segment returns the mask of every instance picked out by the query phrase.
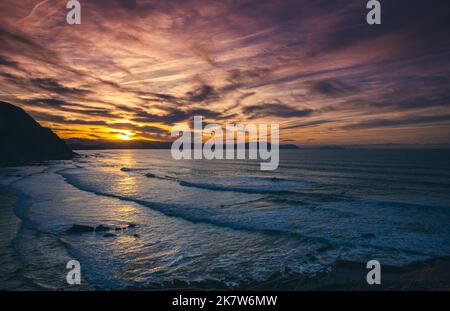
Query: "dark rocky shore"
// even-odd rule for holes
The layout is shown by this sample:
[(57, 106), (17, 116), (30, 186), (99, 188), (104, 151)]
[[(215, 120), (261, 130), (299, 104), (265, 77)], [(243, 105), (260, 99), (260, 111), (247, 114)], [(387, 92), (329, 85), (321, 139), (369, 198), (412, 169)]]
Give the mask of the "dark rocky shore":
[(415, 263), (401, 267), (386, 266), (382, 264), (381, 271), (381, 285), (368, 285), (366, 281), (366, 276), (369, 270), (365, 268), (365, 263), (340, 261), (335, 264), (331, 272), (325, 272), (308, 279), (296, 277), (288, 278), (263, 284), (256, 285), (254, 289), (293, 290), (313, 290), (328, 291), (332, 290), (355, 291), (370, 291), (374, 290), (383, 291), (445, 291), (450, 290), (450, 257), (442, 257)]
[(64, 160), (72, 158), (74, 154), (66, 144), (55, 134), (50, 129), (43, 127), (38, 123), (22, 109), (8, 103), (0, 101), (0, 166), (13, 165), (36, 161), (49, 160)]
[[(183, 290), (242, 290), (327, 291), (343, 290), (348, 291), (366, 291), (370, 290), (387, 291), (391, 290), (408, 291), (430, 290), (435, 291), (441, 291), (450, 290), (450, 257), (441, 257), (400, 267), (381, 266), (381, 285), (367, 285), (366, 280), (367, 270), (364, 263), (340, 261), (335, 264), (330, 272), (320, 273), (313, 277), (306, 277), (292, 274), (288, 271), (277, 273), (264, 282), (244, 283), (237, 286), (227, 286), (224, 282), (214, 281), (187, 282), (179, 281), (169, 282), (162, 284), (148, 284), (142, 287), (134, 287), (126, 288), (122, 290), (168, 290), (172, 289)], [(1, 269), (3, 278), (0, 279), (0, 289), (17, 289), (24, 290), (43, 289), (29, 283), (17, 272), (19, 268), (17, 255), (10, 246), (20, 226), (20, 222), (11, 210), (15, 199), (5, 190), (0, 187), (0, 213), (2, 221), (0, 225), (0, 233), (4, 237), (1, 242), (4, 264)], [(108, 234), (107, 230), (113, 232), (117, 229), (126, 230), (135, 228), (136, 224), (129, 224), (119, 228), (111, 228), (103, 226), (94, 227), (75, 225), (68, 229), (67, 234), (82, 234), (88, 232), (104, 231)], [(102, 290), (101, 286), (85, 284), (84, 290)]]
[(308, 277), (286, 273), (275, 273), (272, 277), (265, 281), (261, 282), (243, 283), (237, 286), (228, 286), (223, 282), (212, 280), (208, 280), (196, 282), (187, 282), (181, 281), (167, 282), (163, 284), (149, 284), (143, 287), (134, 287), (126, 288), (125, 290), (213, 290), (288, 291), (446, 291), (450, 290), (450, 257), (443, 257), (415, 263), (402, 267), (382, 266), (381, 273), (381, 285), (367, 285), (366, 280), (367, 270), (364, 263), (340, 261), (335, 264), (330, 272), (319, 273), (313, 277)]

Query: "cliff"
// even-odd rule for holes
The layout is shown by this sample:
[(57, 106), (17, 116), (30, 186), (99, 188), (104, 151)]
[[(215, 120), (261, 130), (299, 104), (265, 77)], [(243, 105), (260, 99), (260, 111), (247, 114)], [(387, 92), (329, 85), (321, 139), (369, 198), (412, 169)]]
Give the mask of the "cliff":
[(49, 129), (42, 126), (38, 123), (22, 109), (8, 103), (0, 101), (0, 165), (25, 163), (30, 161), (51, 160), (58, 160), (69, 159), (73, 156), (73, 152), (69, 148), (60, 138)]

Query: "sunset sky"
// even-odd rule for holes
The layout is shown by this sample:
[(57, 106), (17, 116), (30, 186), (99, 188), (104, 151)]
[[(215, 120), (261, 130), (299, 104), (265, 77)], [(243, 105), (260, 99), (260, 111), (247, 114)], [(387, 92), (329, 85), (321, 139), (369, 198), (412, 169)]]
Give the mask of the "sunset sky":
[(170, 140), (170, 127), (177, 123), (190, 121), (194, 115), (202, 115), (210, 122), (280, 122), (282, 142), (303, 145), (317, 144), (450, 143), (450, 1), (382, 1), (382, 26), (369, 26), (366, 22), (366, 0), (205, 1), (197, 0), (170, 1), (82, 0), (82, 25), (66, 24), (66, 1), (1, 0), (0, 5), (0, 99), (22, 107), (43, 125), (51, 128), (62, 138)]

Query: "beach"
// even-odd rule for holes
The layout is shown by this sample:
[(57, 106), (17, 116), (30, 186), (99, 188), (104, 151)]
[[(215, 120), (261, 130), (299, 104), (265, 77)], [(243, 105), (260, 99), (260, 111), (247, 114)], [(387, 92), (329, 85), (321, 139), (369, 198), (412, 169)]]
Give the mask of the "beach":
[[(270, 173), (259, 171), (259, 163), (246, 161), (173, 161), (165, 150), (108, 150), (104, 151), (80, 151), (80, 156), (71, 161), (55, 161), (20, 167), (3, 175), (0, 179), (3, 186), (1, 218), (2, 288), (13, 290), (28, 288), (47, 290), (150, 290), (173, 289), (229, 290), (238, 289), (258, 290), (448, 290), (450, 242), (448, 185), (450, 174), (447, 153), (440, 151), (406, 151), (341, 150), (283, 151), (279, 170)], [(66, 262), (74, 259), (80, 261), (83, 281), (79, 288), (66, 284)], [(366, 262), (376, 259), (381, 263), (381, 285), (368, 286), (366, 282)]]
[(21, 224), (19, 219), (14, 214), (12, 205), (15, 201), (15, 198), (9, 194), (6, 190), (0, 187), (0, 251), (1, 264), (0, 267), (0, 290), (11, 289), (22, 289), (24, 284), (23, 283), (20, 276), (20, 265), (18, 261), (18, 257), (15, 253), (13, 247), (13, 243)]
[[(275, 280), (269, 280), (256, 284), (245, 284), (241, 289), (254, 290), (281, 290), (320, 291), (337, 290), (354, 291), (381, 290), (386, 291), (390, 290), (403, 291), (431, 290), (446, 291), (450, 290), (450, 257), (444, 257), (416, 263), (401, 268), (395, 267), (382, 267), (382, 285), (368, 285), (365, 280), (368, 271), (363, 263), (351, 262), (337, 262), (333, 267), (332, 271), (321, 273), (313, 277), (284, 277), (280, 279), (275, 274), (271, 277)], [(15, 198), (4, 189), (0, 187), (0, 237), (0, 257), (2, 258), (0, 286), (0, 290), (36, 290), (43, 289), (26, 282), (21, 273), (18, 255), (14, 251), (12, 245), (21, 225), (20, 220), (14, 215), (13, 208)], [(202, 290), (217, 289), (230, 290), (218, 282), (181, 283), (167, 284), (163, 287), (159, 286), (147, 287), (125, 288), (129, 290), (152, 290), (171, 289)], [(101, 289), (92, 286), (89, 290)]]
[(450, 290), (450, 257), (443, 257), (421, 262), (414, 263), (404, 267), (396, 267), (382, 266), (381, 271), (381, 285), (368, 285), (366, 281), (366, 276), (369, 270), (365, 268), (365, 264), (361, 262), (337, 262), (334, 266), (331, 272), (319, 274), (315, 277), (308, 279), (295, 279), (278, 282), (268, 283), (255, 287), (255, 289), (266, 290), (298, 290), (331, 291), (337, 290), (350, 291), (446, 291)]

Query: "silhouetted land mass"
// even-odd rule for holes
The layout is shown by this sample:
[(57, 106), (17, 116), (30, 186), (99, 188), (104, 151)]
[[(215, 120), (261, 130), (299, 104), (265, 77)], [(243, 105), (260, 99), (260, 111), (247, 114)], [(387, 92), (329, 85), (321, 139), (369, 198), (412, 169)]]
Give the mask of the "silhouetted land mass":
[(336, 145), (306, 145), (298, 147), (301, 149), (327, 150), (346, 150), (353, 149), (384, 150), (402, 150), (425, 149), (432, 149), (439, 150), (450, 149), (450, 144), (441, 143), (429, 144), (409, 144), (389, 143), (384, 144), (358, 144)]
[(62, 160), (72, 158), (74, 154), (66, 144), (55, 134), (50, 129), (43, 127), (38, 123), (22, 109), (11, 104), (0, 101), (0, 165), (19, 164), (35, 161), (48, 160)]

